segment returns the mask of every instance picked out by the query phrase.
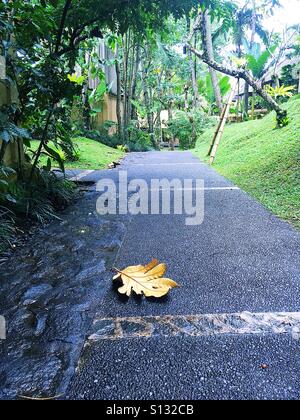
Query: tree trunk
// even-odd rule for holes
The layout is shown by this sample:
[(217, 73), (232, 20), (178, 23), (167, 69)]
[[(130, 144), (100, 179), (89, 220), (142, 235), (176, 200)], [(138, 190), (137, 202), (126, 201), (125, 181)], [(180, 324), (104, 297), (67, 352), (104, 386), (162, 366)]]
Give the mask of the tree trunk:
[(3, 162), (6, 150), (8, 145), (7, 143), (3, 141), (1, 145), (0, 154), (0, 165), (4, 163)]
[(159, 146), (161, 145), (162, 141), (162, 127), (161, 114), (161, 110), (159, 110), (157, 115), (156, 126), (158, 130), (159, 134)]
[(190, 115), (189, 120), (191, 124), (192, 128), (192, 132), (191, 141), (189, 143), (189, 148), (195, 148), (197, 140), (197, 136), (196, 123), (195, 119), (193, 115)]
[(128, 62), (128, 78), (127, 87), (128, 85), (127, 92), (127, 103), (126, 114), (125, 118), (127, 128), (130, 124), (131, 120), (132, 104), (131, 99), (132, 101), (132, 91), (133, 87), (135, 70), (136, 50), (135, 47), (133, 50), (129, 45)]
[[(172, 101), (170, 101), (168, 109), (168, 121), (170, 122), (173, 118), (173, 105)], [(175, 150), (175, 139), (173, 134), (171, 132), (170, 146), (170, 150), (173, 151)]]
[(138, 44), (134, 52), (132, 59), (132, 70), (130, 87), (129, 91), (128, 118), (129, 123), (133, 118), (133, 110), (132, 99), (135, 99), (135, 95), (137, 84), (137, 79), (140, 63), (140, 45)]
[(154, 128), (154, 122), (153, 113), (151, 109), (151, 104), (149, 92), (148, 88), (147, 79), (148, 73), (145, 67), (145, 63), (144, 63), (143, 67), (143, 72), (142, 81), (143, 85), (144, 101), (145, 106), (147, 115), (148, 130), (151, 140), (152, 145), (156, 148), (157, 147), (155, 139)]
[(240, 87), (240, 79), (238, 79), (238, 93), (237, 108), (237, 122), (239, 121), (240, 111), (241, 100), (240, 95), (241, 90)]
[(82, 94), (83, 104), (83, 119), (84, 129), (87, 130), (87, 131), (91, 129), (91, 109), (89, 101), (88, 88), (88, 81), (86, 81), (83, 86)]
[(118, 55), (117, 53), (115, 68), (116, 66), (117, 84), (117, 97), (116, 110), (118, 125), (118, 135), (122, 143), (124, 143), (123, 131), (122, 126), (122, 115), (121, 108), (122, 102), (121, 83), (121, 78), (120, 65), (118, 59)]
[(184, 106), (186, 113), (189, 109), (189, 102), (188, 98), (189, 92), (189, 87), (187, 83), (184, 88), (184, 93), (185, 93), (184, 98), (184, 102), (185, 104)]
[[(83, 122), (85, 130), (90, 130), (91, 128), (91, 108), (89, 100), (89, 77), (86, 78), (88, 79), (84, 82), (82, 92), (83, 112)], [(88, 56), (85, 58), (87, 69), (90, 70), (91, 55), (88, 52)]]
[(123, 78), (122, 87), (123, 85), (123, 116), (122, 120), (123, 126), (122, 125), (123, 132), (122, 136), (125, 142), (126, 142), (128, 138), (127, 133), (127, 129), (128, 123), (127, 119), (128, 113), (128, 89), (129, 57), (129, 48), (130, 36), (130, 32), (128, 32), (128, 33), (124, 35), (123, 42), (122, 50), (123, 52), (123, 70), (122, 74)]
[(148, 130), (151, 140), (152, 145), (156, 150), (157, 146), (155, 137), (154, 126), (154, 117), (151, 105), (151, 96), (149, 92), (148, 79), (149, 73), (149, 69), (151, 60), (149, 52), (149, 47), (147, 44), (146, 49), (146, 57), (144, 57), (142, 68), (142, 82), (144, 97), (144, 102), (147, 114)]
[[(187, 51), (190, 68), (191, 75), (192, 87), (194, 95), (193, 100), (193, 108), (195, 108), (196, 109), (199, 105), (200, 101), (200, 97), (197, 79), (196, 68), (196, 64), (194, 59), (193, 61), (193, 55), (190, 49), (188, 47)], [(188, 32), (191, 30), (191, 20), (189, 16), (186, 17), (187, 28)]]
[[(205, 25), (206, 29), (206, 48), (207, 54), (210, 60), (214, 62), (214, 55), (212, 37), (211, 24), (211, 20), (208, 9), (204, 14), (203, 17), (203, 24)], [(214, 94), (216, 102), (219, 112), (220, 115), (221, 113), (223, 108), (222, 101), (222, 97), (216, 70), (213, 67), (209, 66), (209, 70), (211, 78)]]
[(189, 49), (188, 53), (188, 57), (190, 66), (191, 76), (192, 86), (194, 95), (193, 96), (193, 108), (197, 108), (199, 104), (200, 100), (200, 96), (197, 82), (195, 70), (194, 62), (191, 50)]
[[(199, 88), (198, 87), (195, 62), (191, 50), (188, 48), (187, 52), (188, 56), (189, 63), (191, 76), (192, 87), (194, 96), (193, 97), (193, 108), (197, 108), (199, 104), (200, 100)], [(191, 21), (189, 16), (187, 16), (187, 26), (189, 32), (191, 29)]]
[[(253, 12), (252, 12), (251, 33), (250, 50), (252, 50), (254, 44), (256, 31), (256, 21), (257, 17), (256, 8), (256, 1), (252, 0), (252, 4)], [(244, 115), (247, 119), (248, 118), (249, 108), (249, 85), (246, 81), (245, 85), (244, 98)]]

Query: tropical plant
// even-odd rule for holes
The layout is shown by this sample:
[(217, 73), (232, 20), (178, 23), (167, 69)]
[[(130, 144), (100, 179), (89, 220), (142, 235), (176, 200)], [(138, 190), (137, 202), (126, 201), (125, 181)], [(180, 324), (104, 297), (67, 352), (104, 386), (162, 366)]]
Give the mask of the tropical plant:
[[(205, 78), (198, 79), (198, 83), (199, 93), (205, 97), (205, 98), (212, 107), (215, 107), (215, 96), (214, 89), (213, 87), (211, 78), (209, 74), (207, 74)], [(231, 88), (230, 78), (227, 76), (219, 76), (219, 78), (218, 82), (220, 91), (223, 98), (227, 95)]]
[(255, 43), (250, 53), (250, 51), (246, 53), (246, 64), (248, 68), (256, 79), (261, 79), (267, 71), (269, 69), (268, 64), (273, 55), (277, 48), (277, 45), (270, 46), (267, 50), (261, 51), (261, 45), (256, 43)]
[(293, 96), (293, 92), (295, 88), (295, 86), (284, 86), (284, 85), (273, 87), (271, 85), (267, 85), (266, 87), (265, 85), (265, 90), (266, 90), (268, 94), (276, 99), (281, 98), (290, 98)]
[[(246, 66), (250, 71), (253, 77), (257, 80), (262, 80), (264, 76), (270, 68), (270, 64), (272, 64), (273, 55), (277, 48), (277, 45), (273, 45), (263, 51), (261, 49), (261, 44), (253, 42), (251, 48), (245, 39), (244, 43), (244, 47), (246, 52), (245, 58), (246, 62)], [(256, 97), (254, 89), (252, 95), (252, 119), (254, 119), (254, 113)], [(245, 113), (245, 117), (248, 118), (248, 110), (246, 105)], [(247, 91), (249, 96), (249, 90)], [(247, 105), (248, 100), (245, 104)]]

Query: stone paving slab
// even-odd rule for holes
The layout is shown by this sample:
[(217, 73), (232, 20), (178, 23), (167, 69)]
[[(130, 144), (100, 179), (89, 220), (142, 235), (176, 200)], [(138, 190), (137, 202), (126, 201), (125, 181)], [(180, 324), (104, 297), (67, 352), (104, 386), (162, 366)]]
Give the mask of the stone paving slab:
[(243, 312), (245, 313), (227, 314), (212, 314), (180, 316), (140, 317), (118, 318), (102, 318), (96, 315), (88, 341), (89, 344), (105, 340), (109, 340), (113, 341), (118, 340), (144, 338), (185, 336), (200, 337), (204, 336), (231, 335), (252, 334), (256, 335), (260, 334), (290, 334), (296, 340), (300, 341), (300, 312), (292, 313), (255, 313)]

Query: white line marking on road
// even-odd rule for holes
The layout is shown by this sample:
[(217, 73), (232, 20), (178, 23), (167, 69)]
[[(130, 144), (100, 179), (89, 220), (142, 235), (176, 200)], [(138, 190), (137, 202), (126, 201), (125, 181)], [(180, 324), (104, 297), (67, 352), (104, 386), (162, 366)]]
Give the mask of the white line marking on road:
[(70, 180), (75, 182), (80, 180), (91, 174), (95, 172), (94, 170), (87, 170), (71, 178), (70, 179)]
[(212, 336), (229, 334), (234, 335), (253, 334), (257, 335), (270, 334), (289, 334), (296, 340), (300, 340), (300, 312), (287, 313), (257, 313), (241, 312), (243, 313), (223, 314), (207, 314), (183, 316), (158, 316), (115, 318), (95, 318), (93, 325), (92, 334), (89, 338), (89, 342), (96, 342), (104, 340), (112, 340), (146, 338), (157, 337), (191, 336), (195, 337)]
[[(186, 188), (182, 187), (184, 188), (180, 188), (172, 189), (171, 187), (171, 191), (171, 192), (182, 191), (223, 191), (221, 190), (228, 191), (240, 191), (240, 188), (238, 187), (214, 187), (194, 188)], [(153, 189), (149, 188), (148, 192), (169, 191), (170, 191), (169, 189), (162, 188), (160, 189)], [(145, 191), (145, 189), (141, 189), (138, 191)]]
[(206, 164), (201, 162), (193, 163), (171, 163), (164, 162), (160, 163), (131, 163), (132, 166), (189, 166), (193, 165), (197, 166), (202, 165), (206, 165)]

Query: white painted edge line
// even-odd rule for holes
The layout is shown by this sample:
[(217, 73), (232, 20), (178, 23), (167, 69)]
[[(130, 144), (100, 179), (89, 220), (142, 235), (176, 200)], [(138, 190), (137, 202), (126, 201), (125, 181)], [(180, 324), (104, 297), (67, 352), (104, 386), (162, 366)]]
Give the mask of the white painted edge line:
[(203, 190), (208, 191), (213, 190), (211, 191), (217, 190), (221, 190), (234, 191), (238, 191), (241, 189), (238, 187), (207, 187), (203, 188)]
[[(171, 192), (182, 191), (226, 191), (240, 191), (240, 188), (238, 187), (206, 187), (202, 188), (181, 188), (171, 189), (171, 191)], [(149, 188), (148, 192), (169, 191), (170, 191), (169, 189), (162, 188), (160, 189), (153, 189)], [(145, 191), (145, 189), (141, 189), (138, 191)]]
[(87, 170), (71, 178), (68, 179), (71, 181), (76, 181), (74, 182), (78, 181), (95, 172), (94, 170)]
[(206, 165), (206, 164), (201, 162), (193, 163), (169, 163), (163, 162), (161, 163), (131, 163), (131, 165), (132, 167), (137, 166), (193, 166)]

